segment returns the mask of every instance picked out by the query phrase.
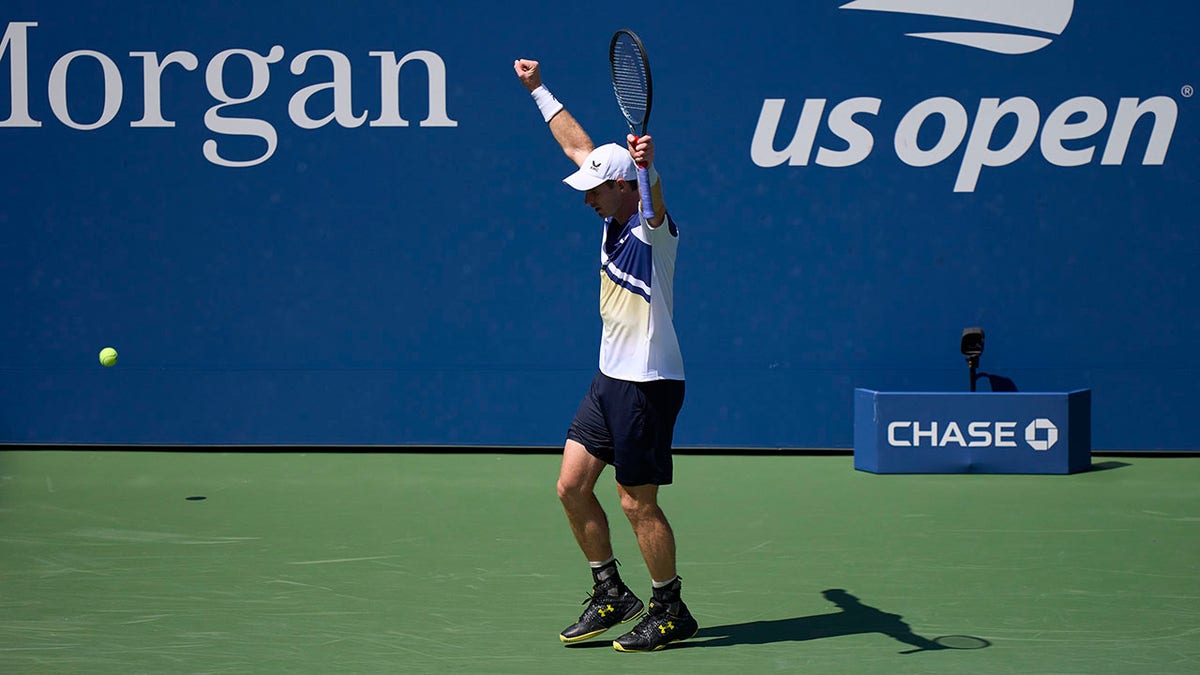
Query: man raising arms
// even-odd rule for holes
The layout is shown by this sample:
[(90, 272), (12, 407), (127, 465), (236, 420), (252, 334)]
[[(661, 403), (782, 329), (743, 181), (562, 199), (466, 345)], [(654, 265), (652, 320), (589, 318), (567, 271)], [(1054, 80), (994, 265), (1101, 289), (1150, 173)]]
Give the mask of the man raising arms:
[[(694, 636), (699, 627), (681, 598), (681, 581), (676, 572), (674, 532), (658, 503), (659, 486), (672, 483), (671, 446), (675, 422), (684, 398), (684, 367), (673, 323), (673, 276), (679, 233), (664, 204), (661, 184), (652, 166), (655, 148), (652, 137), (628, 135), (625, 147), (612, 143), (597, 148), (578, 122), (542, 84), (538, 62), (524, 59), (514, 62), (514, 71), (533, 97), (556, 142), (579, 169), (563, 181), (584, 194), (584, 202), (603, 219), (600, 275), (600, 312), (603, 322), (598, 371), (568, 430), (557, 488), (574, 536), (591, 567), (594, 587), (583, 615), (559, 635), (564, 643), (581, 642), (640, 615), (644, 603), (621, 581), (611, 543), (607, 517), (593, 490), (605, 466), (613, 464), (622, 508), (631, 525), (653, 582), (649, 609), (635, 628), (612, 642), (617, 651), (653, 651)], [(650, 165), (653, 218), (644, 219), (639, 212), (636, 164)]]

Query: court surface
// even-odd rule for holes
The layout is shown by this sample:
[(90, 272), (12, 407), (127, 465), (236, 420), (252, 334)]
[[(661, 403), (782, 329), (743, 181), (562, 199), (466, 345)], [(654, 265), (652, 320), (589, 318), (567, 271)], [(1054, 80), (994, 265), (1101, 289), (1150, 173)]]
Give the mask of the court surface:
[[(391, 454), (65, 451), (0, 451), (0, 673), (559, 673), (570, 672), (745, 673), (1196, 673), (1200, 666), (1200, 458), (1095, 458), (1095, 471), (1071, 476), (922, 475), (884, 476), (855, 472), (850, 456), (677, 456), (676, 485), (664, 489), (662, 501), (677, 534), (685, 597), (702, 626), (697, 638), (657, 654), (621, 654), (610, 649), (617, 630), (577, 647), (563, 647), (556, 634), (580, 613), (591, 581), (554, 494), (558, 456), (511, 454)], [(644, 598), (650, 584), (607, 472), (598, 490), (609, 513), (623, 576)]]

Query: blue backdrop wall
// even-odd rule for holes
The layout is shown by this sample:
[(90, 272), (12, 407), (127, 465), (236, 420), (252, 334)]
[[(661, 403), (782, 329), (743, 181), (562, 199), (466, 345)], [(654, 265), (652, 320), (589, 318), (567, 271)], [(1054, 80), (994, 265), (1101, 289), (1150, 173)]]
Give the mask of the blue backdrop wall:
[[(1095, 449), (1195, 449), (1200, 232), (1196, 220), (1200, 9), (1188, 2), (847, 0), (751, 3), (652, 3), (635, 11), (560, 3), (312, 2), (8, 2), (0, 10), (0, 223), (5, 239), (0, 256), (0, 443), (209, 444), (558, 445), (596, 364), (598, 221), (560, 179), (571, 170), (511, 68), (515, 57), (539, 59), (548, 85), (600, 143), (625, 134), (608, 84), (607, 41), (625, 26), (641, 33), (652, 61), (656, 97), (651, 124), (669, 205), (683, 232), (676, 281), (676, 320), (690, 379), (676, 440), (681, 446), (847, 448), (852, 444), (853, 389), (963, 391), (969, 382), (957, 338), (967, 325), (988, 331), (981, 367), (996, 386), (1034, 392), (1092, 388)], [(101, 368), (96, 353), (108, 344), (121, 351), (117, 367)]]

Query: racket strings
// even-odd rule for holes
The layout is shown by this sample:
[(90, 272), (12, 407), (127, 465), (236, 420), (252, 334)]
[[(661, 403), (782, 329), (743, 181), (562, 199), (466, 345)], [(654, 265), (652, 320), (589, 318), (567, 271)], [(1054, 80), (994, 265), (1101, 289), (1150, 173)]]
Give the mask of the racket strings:
[(633, 124), (640, 124), (644, 119), (647, 108), (649, 85), (648, 73), (645, 66), (644, 56), (634, 41), (619, 39), (613, 46), (612, 60), (614, 93), (622, 110), (629, 121)]

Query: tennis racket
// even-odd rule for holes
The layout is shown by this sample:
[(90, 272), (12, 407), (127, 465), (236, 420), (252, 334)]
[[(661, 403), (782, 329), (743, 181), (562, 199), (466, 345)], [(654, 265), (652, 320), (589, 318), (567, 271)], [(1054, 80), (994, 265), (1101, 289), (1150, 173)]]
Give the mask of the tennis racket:
[[(630, 133), (639, 138), (646, 134), (652, 99), (652, 84), (649, 64), (642, 41), (631, 31), (622, 29), (615, 33), (610, 44), (610, 60), (614, 92), (620, 109), (630, 128)], [(646, 164), (638, 164), (637, 170), (642, 216), (648, 220), (654, 217), (648, 170)]]

